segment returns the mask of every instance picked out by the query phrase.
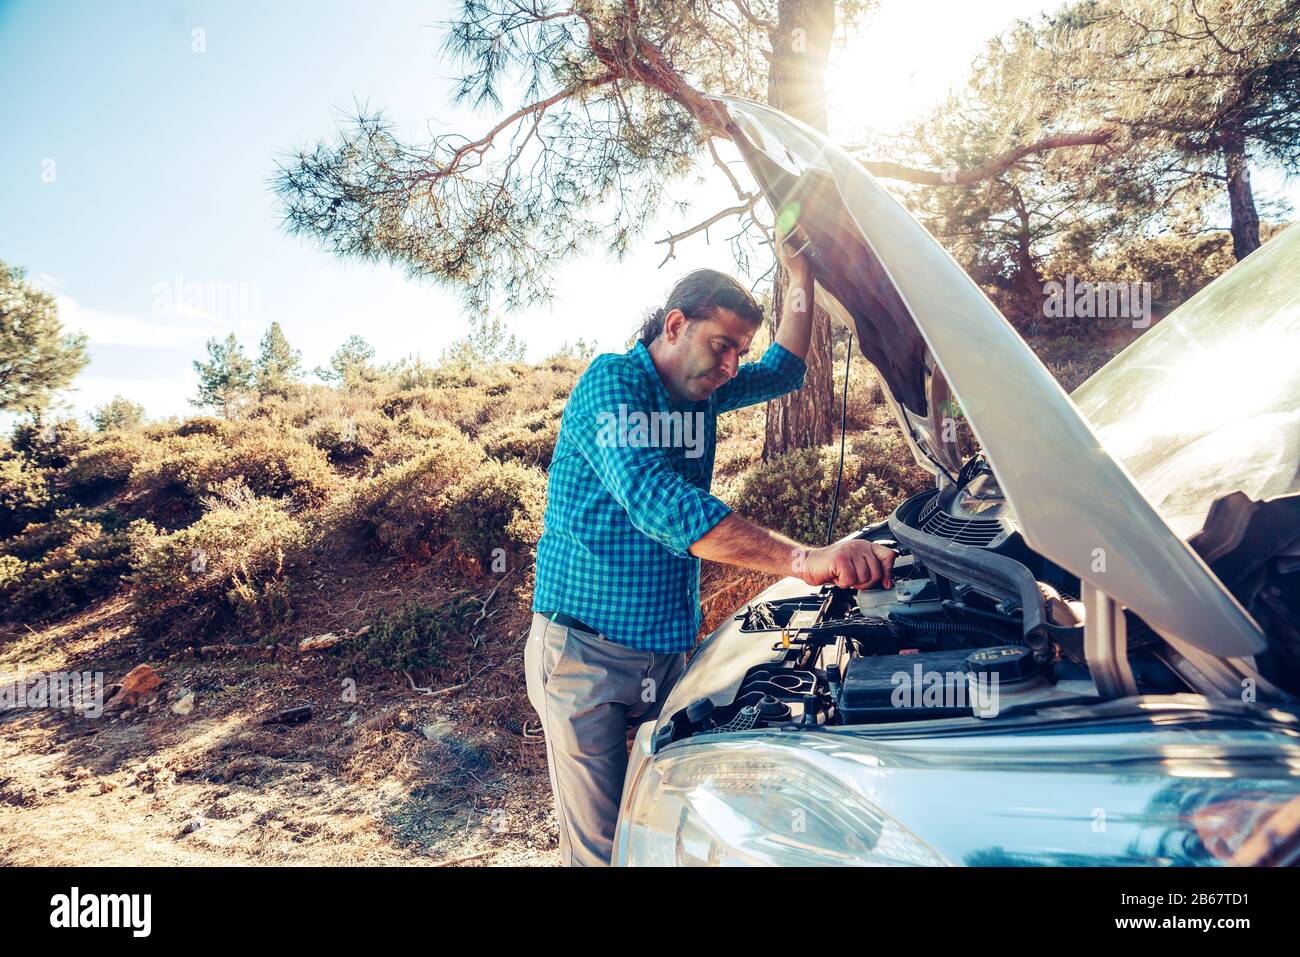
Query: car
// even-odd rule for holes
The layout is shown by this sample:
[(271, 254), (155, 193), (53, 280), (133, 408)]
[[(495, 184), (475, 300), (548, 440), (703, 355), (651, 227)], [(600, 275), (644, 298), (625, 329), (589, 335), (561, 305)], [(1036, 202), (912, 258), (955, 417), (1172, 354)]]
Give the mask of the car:
[(818, 302), (847, 325), (876, 371), (910, 450), (936, 482), (854, 536), (897, 548), (892, 588), (858, 591), (786, 578), (757, 595), (702, 642), (655, 718), (638, 728), (629, 763), (612, 861), (617, 865), (1204, 865), (1297, 863), (1300, 850), (1300, 228), (1287, 229), (1155, 324), (1069, 396), (952, 256), (856, 161), (812, 128), (763, 104), (722, 96), (740, 153), (774, 209), (797, 221), (808, 239)]

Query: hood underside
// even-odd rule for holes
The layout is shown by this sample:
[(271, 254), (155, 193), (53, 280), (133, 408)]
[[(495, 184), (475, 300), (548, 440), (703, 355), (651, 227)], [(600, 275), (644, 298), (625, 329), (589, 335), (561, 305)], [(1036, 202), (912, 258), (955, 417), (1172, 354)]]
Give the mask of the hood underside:
[(732, 137), (774, 210), (800, 225), (809, 238), (819, 304), (851, 323), (864, 356), (877, 368), (917, 460), (937, 474), (954, 474), (960, 464), (955, 440), (943, 441), (942, 423), (950, 388), (964, 417), (988, 457), (1025, 541), (1036, 551), (1141, 616), (1155, 631), (1221, 657), (1246, 657), (1267, 646), (1258, 625), (1189, 546), (1176, 535), (1103, 446), (1073, 402), (1004, 317), (946, 251), (859, 163), (820, 133), (768, 106), (721, 96), (733, 120)]

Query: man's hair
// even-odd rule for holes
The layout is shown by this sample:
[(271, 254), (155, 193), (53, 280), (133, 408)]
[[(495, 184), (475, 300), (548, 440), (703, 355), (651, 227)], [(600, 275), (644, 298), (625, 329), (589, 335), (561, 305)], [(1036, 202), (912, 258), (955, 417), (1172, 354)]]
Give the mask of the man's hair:
[(763, 320), (763, 308), (746, 288), (730, 275), (711, 269), (698, 269), (684, 276), (673, 288), (664, 307), (655, 310), (644, 322), (639, 333), (639, 340), (647, 346), (662, 333), (667, 313), (677, 308), (691, 321), (712, 317), (713, 310), (720, 308), (730, 310), (746, 321), (756, 325)]

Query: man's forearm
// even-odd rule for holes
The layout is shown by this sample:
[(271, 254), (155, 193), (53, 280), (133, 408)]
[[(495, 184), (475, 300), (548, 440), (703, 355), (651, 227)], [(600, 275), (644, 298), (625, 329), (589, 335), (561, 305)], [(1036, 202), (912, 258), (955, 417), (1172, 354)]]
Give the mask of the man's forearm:
[(813, 303), (813, 277), (809, 274), (792, 274), (783, 299), (783, 307), (775, 341), (801, 359), (806, 359), (811, 338)]
[(697, 557), (781, 576), (795, 576), (814, 586), (832, 582), (842, 587), (871, 588), (879, 584), (892, 588), (892, 567), (897, 554), (893, 549), (863, 539), (849, 538), (821, 548), (804, 546), (778, 533), (753, 524), (730, 512), (690, 547), (689, 551)]
[(731, 512), (690, 547), (691, 553), (700, 558), (783, 576), (799, 574), (808, 548), (780, 534), (749, 522)]

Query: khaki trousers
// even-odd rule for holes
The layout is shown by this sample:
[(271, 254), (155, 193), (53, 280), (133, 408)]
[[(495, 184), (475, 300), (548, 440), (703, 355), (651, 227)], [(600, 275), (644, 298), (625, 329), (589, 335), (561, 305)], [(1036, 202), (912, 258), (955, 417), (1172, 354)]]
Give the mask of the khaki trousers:
[(559, 829), (561, 858), (564, 866), (606, 866), (610, 863), (616, 824), (628, 758), (627, 729), (657, 717), (660, 705), (684, 669), (685, 653), (656, 653), (627, 647), (590, 632), (567, 627), (534, 613), (525, 653), (525, 669), (529, 700), (543, 723), (549, 772)]

